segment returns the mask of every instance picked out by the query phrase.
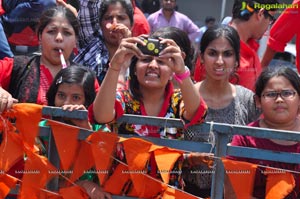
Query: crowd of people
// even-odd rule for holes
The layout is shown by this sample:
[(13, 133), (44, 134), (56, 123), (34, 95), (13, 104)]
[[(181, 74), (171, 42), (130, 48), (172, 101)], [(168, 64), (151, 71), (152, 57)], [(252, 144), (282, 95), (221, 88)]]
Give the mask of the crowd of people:
[[(29, 1), (26, 10), (22, 10), (24, 2), (10, 1), (3, 0), (0, 9), (1, 18), (0, 29), (0, 112), (9, 111), (15, 103), (25, 102), (58, 107), (67, 110), (89, 110), (89, 119), (84, 121), (60, 118), (62, 122), (92, 130), (104, 129), (110, 131), (109, 127), (123, 114), (129, 114), (182, 119), (186, 127), (206, 121), (283, 130), (299, 131), (300, 78), (296, 72), (286, 67), (268, 68), (269, 63), (276, 51), (282, 51), (285, 44), (296, 34), (297, 66), (299, 71), (299, 21), (295, 15), (299, 16), (299, 10), (286, 9), (275, 22), (276, 8), (257, 7), (255, 4), (278, 4), (278, 0), (235, 0), (232, 9), (232, 16), (226, 25), (217, 25), (216, 18), (208, 16), (205, 20), (206, 25), (200, 28), (186, 15), (177, 11), (176, 0), (145, 1), (139, 6), (135, 0), (53, 1)], [(161, 128), (148, 125), (138, 125), (123, 123), (118, 126), (118, 133), (173, 139), (180, 139), (207, 142), (208, 138), (197, 133), (174, 128)], [(299, 143), (255, 138), (250, 136), (232, 136), (230, 145), (243, 146), (296, 153), (300, 152)], [(178, 187), (200, 197), (209, 197), (211, 180), (211, 176), (195, 175), (183, 175), (184, 183), (177, 182)], [(97, 183), (79, 180), (78, 184), (83, 187), (91, 198), (111, 198), (110, 194), (105, 192)], [(227, 157), (231, 159), (240, 160), (299, 172), (299, 165), (279, 164), (273, 162)], [(257, 51), (259, 46), (258, 41), (271, 26), (268, 44), (264, 57), (260, 60)], [(265, 179), (257, 174), (253, 197), (261, 198), (265, 196)], [(24, 17), (31, 10), (28, 23), (11, 24), (13, 17)], [(296, 198), (300, 195), (298, 186), (287, 198)], [(190, 170), (204, 168), (202, 163), (188, 167)], [(226, 198), (232, 198), (230, 187), (226, 187)], [(203, 158), (200, 153), (192, 158)], [(299, 4), (300, 0), (294, 0), (293, 4)], [(38, 8), (43, 8), (43, 12), (36, 12)], [(140, 49), (146, 48), (147, 52)]]

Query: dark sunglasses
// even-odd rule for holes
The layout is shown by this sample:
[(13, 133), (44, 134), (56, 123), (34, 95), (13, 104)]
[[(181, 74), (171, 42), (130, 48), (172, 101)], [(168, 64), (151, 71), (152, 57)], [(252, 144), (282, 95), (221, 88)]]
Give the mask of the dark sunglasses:
[(270, 21), (270, 25), (274, 24), (274, 23), (276, 20), (276, 18), (272, 15), (266, 10), (265, 9), (264, 14), (265, 16), (269, 17)]

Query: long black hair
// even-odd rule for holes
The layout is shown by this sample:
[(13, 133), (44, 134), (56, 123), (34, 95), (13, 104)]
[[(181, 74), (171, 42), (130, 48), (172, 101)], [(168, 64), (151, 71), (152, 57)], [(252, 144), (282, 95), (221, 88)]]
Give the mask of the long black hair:
[(59, 85), (63, 83), (72, 84), (77, 84), (82, 86), (84, 91), (85, 99), (85, 104), (84, 102), (85, 107), (87, 107), (92, 104), (96, 96), (95, 85), (95, 74), (89, 69), (88, 68), (77, 65), (72, 65), (66, 68), (62, 69), (61, 69), (55, 77), (46, 95), (48, 101), (48, 105), (51, 106), (55, 106), (55, 97), (58, 90)]
[(207, 29), (205, 33), (203, 34), (200, 45), (200, 53), (203, 55), (206, 49), (211, 42), (218, 38), (223, 37), (228, 41), (234, 50), (236, 62), (238, 63), (234, 70), (235, 71), (231, 74), (235, 80), (237, 84), (239, 80), (238, 74), (237, 76), (236, 71), (238, 69), (240, 62), (240, 38), (238, 33), (235, 29), (230, 26), (224, 25), (220, 25), (222, 26), (215, 26)]

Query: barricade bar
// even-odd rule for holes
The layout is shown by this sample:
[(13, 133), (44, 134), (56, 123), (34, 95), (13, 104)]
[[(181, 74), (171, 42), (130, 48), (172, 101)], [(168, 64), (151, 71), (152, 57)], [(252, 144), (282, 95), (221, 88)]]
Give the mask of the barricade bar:
[(82, 110), (70, 111), (64, 110), (59, 107), (55, 107), (45, 106), (42, 110), (42, 115), (54, 117), (63, 117), (75, 119), (81, 119), (83, 120), (88, 118), (88, 114), (87, 110)]
[(254, 148), (245, 147), (229, 146), (227, 148), (227, 155), (246, 158), (260, 159), (287, 163), (300, 164), (300, 154), (298, 153), (282, 152), (266, 150)]

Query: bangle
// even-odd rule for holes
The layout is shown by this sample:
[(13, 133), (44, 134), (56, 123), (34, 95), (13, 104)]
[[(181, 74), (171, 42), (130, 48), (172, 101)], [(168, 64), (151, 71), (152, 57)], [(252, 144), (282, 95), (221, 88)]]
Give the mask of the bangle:
[(175, 80), (181, 84), (183, 80), (189, 77), (190, 77), (190, 71), (186, 66), (185, 71), (186, 72), (179, 74), (174, 73), (173, 76)]
[(121, 69), (117, 69), (112, 67), (110, 62), (109, 64), (109, 69), (110, 69), (114, 71), (120, 72)]
[(122, 85), (124, 89), (127, 89), (127, 85), (126, 82), (118, 80), (118, 84)]

